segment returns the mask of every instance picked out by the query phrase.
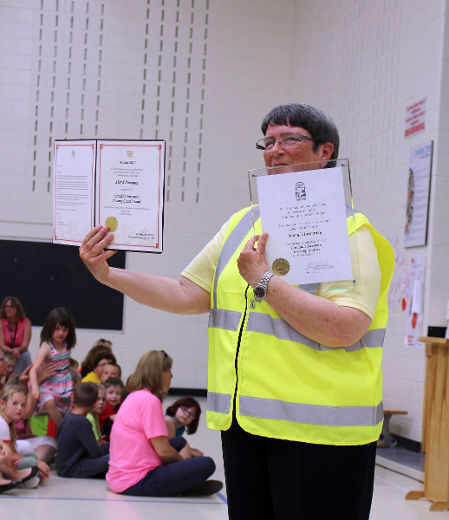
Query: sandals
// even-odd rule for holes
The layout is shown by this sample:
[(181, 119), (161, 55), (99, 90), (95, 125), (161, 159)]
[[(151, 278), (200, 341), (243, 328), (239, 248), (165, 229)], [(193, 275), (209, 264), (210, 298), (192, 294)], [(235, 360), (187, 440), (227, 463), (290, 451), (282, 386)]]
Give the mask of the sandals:
[(0, 485), (0, 493), (7, 491), (16, 487), (20, 484), (21, 481), (19, 480), (14, 480), (6, 484)]

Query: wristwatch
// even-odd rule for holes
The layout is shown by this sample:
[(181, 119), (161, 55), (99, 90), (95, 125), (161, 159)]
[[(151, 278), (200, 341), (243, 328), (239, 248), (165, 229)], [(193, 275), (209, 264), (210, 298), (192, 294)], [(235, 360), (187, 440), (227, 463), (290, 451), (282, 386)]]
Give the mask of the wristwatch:
[(254, 298), (256, 302), (260, 302), (265, 298), (267, 293), (268, 283), (271, 278), (274, 274), (273, 272), (269, 270), (270, 271), (265, 272), (262, 277), (259, 283), (253, 288)]

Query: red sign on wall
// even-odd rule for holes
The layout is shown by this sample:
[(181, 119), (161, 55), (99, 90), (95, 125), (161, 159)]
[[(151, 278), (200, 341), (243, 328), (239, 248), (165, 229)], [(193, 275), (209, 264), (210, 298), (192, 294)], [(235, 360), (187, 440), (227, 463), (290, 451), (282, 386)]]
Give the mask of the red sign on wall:
[(406, 106), (406, 111), (405, 130), (404, 137), (408, 137), (425, 130), (426, 97), (421, 100), (407, 107)]

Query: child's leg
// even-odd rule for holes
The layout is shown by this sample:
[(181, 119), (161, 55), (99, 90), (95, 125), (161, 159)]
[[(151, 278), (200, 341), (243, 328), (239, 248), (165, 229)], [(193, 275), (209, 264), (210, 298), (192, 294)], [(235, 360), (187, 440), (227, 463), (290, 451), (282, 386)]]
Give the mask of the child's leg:
[(52, 462), (54, 459), (56, 453), (56, 449), (52, 446), (48, 444), (43, 444), (41, 445), (36, 447), (34, 451), (37, 456), (38, 460), (45, 462), (48, 464)]
[[(0, 485), (5, 485), (10, 483), (13, 479), (12, 477), (14, 469), (6, 463), (0, 462)], [(8, 479), (4, 478), (4, 475), (11, 477)]]
[(109, 454), (107, 454), (97, 458), (89, 458), (81, 459), (74, 467), (73, 471), (71, 471), (69, 475), (59, 475), (64, 477), (77, 478), (104, 477), (108, 470)]
[(37, 465), (37, 461), (38, 459), (36, 454), (34, 453), (24, 453), (22, 457), (19, 461), (17, 467), (18, 471), (26, 468), (32, 467)]
[(192, 457), (193, 456), (191, 446), (186, 442), (185, 446), (180, 450), (179, 451), (180, 455), (185, 459), (188, 459)]
[(0, 463), (0, 469), (4, 475), (8, 477), (13, 480), (22, 480), (29, 476), (33, 472), (33, 467), (23, 469), (19, 470), (9, 465), (4, 463)]
[(62, 422), (63, 418), (63, 416), (57, 407), (55, 402), (53, 399), (45, 402), (42, 409), (51, 417), (55, 424), (57, 428), (59, 427)]

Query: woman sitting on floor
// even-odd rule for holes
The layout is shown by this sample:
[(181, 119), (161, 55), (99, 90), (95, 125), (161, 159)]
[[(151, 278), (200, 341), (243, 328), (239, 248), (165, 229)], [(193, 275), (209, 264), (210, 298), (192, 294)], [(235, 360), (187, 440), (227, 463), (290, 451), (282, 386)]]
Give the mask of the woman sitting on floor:
[(129, 394), (118, 411), (112, 429), (110, 440), (110, 453), (109, 470), (106, 477), (110, 488), (113, 492), (137, 496), (174, 496), (182, 494), (199, 495), (209, 495), (221, 490), (222, 483), (218, 481), (206, 480), (215, 470), (215, 464), (211, 457), (193, 457), (190, 447), (183, 437), (168, 438), (161, 401), (169, 388), (172, 377), (172, 360), (164, 351), (150, 351), (143, 355), (129, 381)]

